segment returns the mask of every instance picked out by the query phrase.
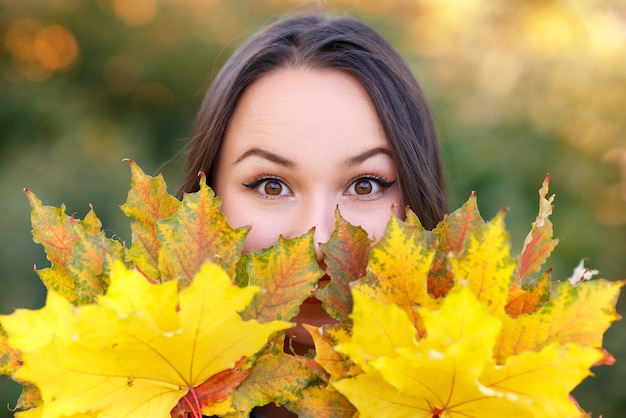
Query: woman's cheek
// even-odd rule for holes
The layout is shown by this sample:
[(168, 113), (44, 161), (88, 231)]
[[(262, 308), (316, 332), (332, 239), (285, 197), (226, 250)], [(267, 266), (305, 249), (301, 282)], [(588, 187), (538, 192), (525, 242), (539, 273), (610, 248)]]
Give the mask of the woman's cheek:
[(244, 251), (248, 251), (259, 250), (271, 247), (278, 241), (280, 235), (288, 237), (284, 227), (285, 223), (288, 222), (287, 219), (283, 219), (282, 223), (276, 216), (269, 215), (262, 218), (264, 219), (249, 219), (248, 225), (252, 225), (250, 229), (245, 242)]

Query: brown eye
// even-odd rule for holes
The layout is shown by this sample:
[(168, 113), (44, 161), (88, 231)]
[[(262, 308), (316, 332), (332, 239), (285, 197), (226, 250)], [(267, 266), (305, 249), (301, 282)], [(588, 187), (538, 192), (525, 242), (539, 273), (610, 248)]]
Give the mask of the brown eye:
[(357, 182), (356, 181), (354, 188), (356, 194), (361, 195), (366, 195), (372, 193), (373, 189), (373, 186), (370, 180), (361, 180)]
[(253, 191), (261, 197), (268, 198), (268, 199), (289, 196), (293, 193), (292, 192), (287, 184), (283, 180), (272, 177), (262, 176), (249, 183), (242, 183), (243, 186)]
[(395, 183), (395, 180), (389, 181), (381, 177), (370, 175), (364, 175), (352, 181), (344, 193), (346, 195), (354, 196), (355, 198), (368, 200), (375, 199), (381, 195), (384, 191)]
[(281, 183), (277, 181), (266, 181), (264, 186), (264, 190), (265, 194), (273, 196), (277, 196), (281, 194), (283, 187)]

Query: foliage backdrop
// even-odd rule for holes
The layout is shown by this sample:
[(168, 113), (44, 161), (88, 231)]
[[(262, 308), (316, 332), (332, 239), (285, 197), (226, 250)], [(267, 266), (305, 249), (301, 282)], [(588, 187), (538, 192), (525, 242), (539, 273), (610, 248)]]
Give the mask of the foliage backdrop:
[[(15, 307), (40, 307), (45, 293), (31, 266), (47, 267), (42, 249), (31, 241), (28, 202), (21, 189), (28, 186), (48, 205), (65, 205), (82, 219), (91, 203), (111, 235), (129, 242), (130, 231), (119, 207), (125, 200), (131, 174), (122, 159), (130, 157), (155, 174), (161, 170), (172, 187), (181, 180), (183, 156), (179, 153), (189, 135), (195, 113), (210, 79), (233, 49), (254, 31), (287, 11), (322, 10), (349, 14), (368, 22), (385, 35), (411, 64), (433, 106), (443, 146), (452, 208), (458, 207), (474, 189), (484, 218), (491, 218), (501, 207), (508, 207), (507, 222), (517, 252), (536, 214), (537, 190), (546, 173), (552, 173), (551, 190), (557, 194), (553, 219), (556, 236), (562, 239), (553, 256), (555, 278), (564, 279), (583, 256), (608, 279), (626, 279), (626, 119), (622, 116), (626, 100), (626, 8), (620, 0), (565, 0), (514, 2), (491, 0), (395, 0), (390, 2), (346, 0), (308, 2), (301, 0), (86, 0), (0, 0), (0, 139), (0, 193), (2, 200), (0, 231), (4, 239), (0, 259), (0, 313), (8, 313)], [(626, 324), (617, 322), (607, 334), (605, 347), (619, 360), (614, 367), (597, 369), (597, 376), (585, 382), (575, 394), (585, 408), (608, 418), (626, 413), (626, 397), (621, 381), (626, 375)], [(3, 407), (14, 403), (20, 388), (5, 379), (0, 381), (0, 417), (12, 415)], [(623, 300), (617, 310), (626, 313)]]

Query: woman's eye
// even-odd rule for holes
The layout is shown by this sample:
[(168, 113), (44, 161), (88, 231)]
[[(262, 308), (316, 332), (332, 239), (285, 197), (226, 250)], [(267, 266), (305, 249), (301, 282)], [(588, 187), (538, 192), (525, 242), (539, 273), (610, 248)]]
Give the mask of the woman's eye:
[(351, 183), (348, 189), (347, 194), (356, 195), (362, 197), (371, 196), (375, 195), (379, 193), (383, 190), (393, 185), (396, 181), (388, 181), (384, 179), (375, 177), (362, 177), (357, 179)]
[(366, 195), (372, 193), (375, 189), (377, 185), (375, 184), (370, 180), (366, 180), (362, 179), (364, 180), (358, 180), (354, 185), (354, 190), (356, 194), (361, 195)]
[(291, 194), (291, 191), (287, 185), (283, 181), (273, 178), (259, 178), (249, 183), (242, 184), (247, 188), (253, 190), (257, 193), (263, 196), (271, 197), (275, 197), (289, 195)]

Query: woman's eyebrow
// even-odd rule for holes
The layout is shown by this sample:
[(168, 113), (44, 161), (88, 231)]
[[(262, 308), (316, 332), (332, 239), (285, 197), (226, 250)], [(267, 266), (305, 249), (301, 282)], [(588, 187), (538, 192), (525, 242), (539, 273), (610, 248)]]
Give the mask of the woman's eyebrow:
[(260, 149), (261, 148), (251, 148), (242, 154), (235, 160), (234, 164), (238, 164), (245, 159), (254, 156), (259, 157), (270, 161), (283, 166), (290, 168), (295, 166), (294, 162), (272, 152)]
[(391, 152), (389, 149), (382, 147), (378, 147), (371, 149), (361, 153), (355, 156), (348, 158), (344, 163), (345, 166), (354, 166), (362, 163), (368, 159), (373, 157), (379, 154), (383, 154), (388, 156), (392, 158)]

